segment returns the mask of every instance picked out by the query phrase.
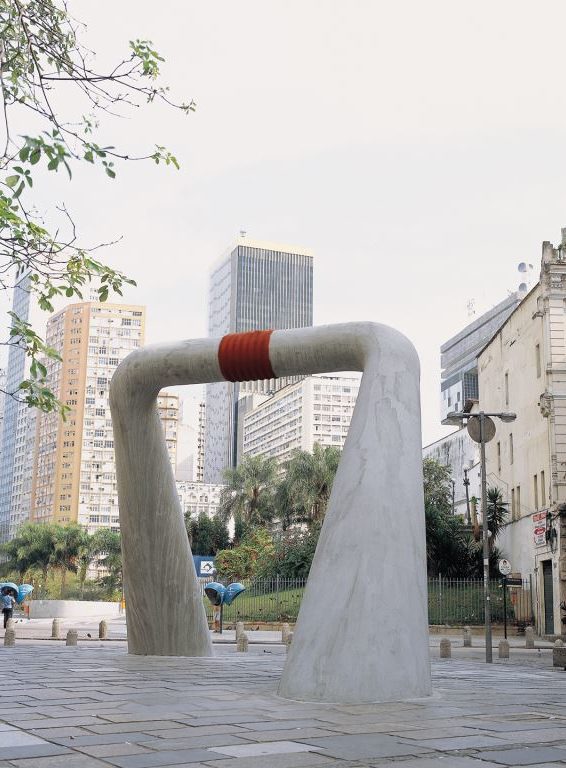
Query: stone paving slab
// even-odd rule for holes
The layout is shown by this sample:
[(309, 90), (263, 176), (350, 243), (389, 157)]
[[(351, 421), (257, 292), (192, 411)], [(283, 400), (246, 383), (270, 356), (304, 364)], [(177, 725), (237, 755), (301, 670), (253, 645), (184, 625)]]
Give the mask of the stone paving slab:
[(566, 766), (566, 676), (562, 669), (553, 669), (541, 655), (540, 663), (488, 664), (472, 659), (433, 660), (434, 695), (428, 698), (385, 704), (341, 705), (287, 701), (277, 697), (276, 690), (285, 658), (284, 654), (264, 654), (259, 647), (238, 656), (227, 646), (222, 646), (214, 659), (188, 659), (127, 656), (124, 644), (69, 649), (57, 644), (19, 645), (11, 649), (0, 647), (5, 662), (0, 667), (0, 768), (148, 768), (166, 766), (193, 768), (299, 768), (306, 766), (357, 768), (392, 766), (406, 768), (492, 768), (496, 766)]

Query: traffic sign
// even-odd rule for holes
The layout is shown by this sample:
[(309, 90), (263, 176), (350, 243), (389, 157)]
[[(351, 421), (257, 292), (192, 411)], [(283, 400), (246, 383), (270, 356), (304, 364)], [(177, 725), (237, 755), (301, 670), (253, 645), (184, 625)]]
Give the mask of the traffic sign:
[(500, 559), (498, 564), (498, 568), (501, 574), (505, 576), (509, 575), (512, 569), (511, 564), (508, 559)]

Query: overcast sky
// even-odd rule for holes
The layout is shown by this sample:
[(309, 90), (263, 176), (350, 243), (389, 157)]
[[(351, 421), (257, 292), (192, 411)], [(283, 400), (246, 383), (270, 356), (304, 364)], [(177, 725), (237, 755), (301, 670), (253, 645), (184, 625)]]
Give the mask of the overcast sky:
[(157, 143), (169, 146), (183, 165), (179, 172), (147, 165), (129, 165), (112, 183), (93, 171), (78, 174), (72, 185), (49, 178), (52, 201), (66, 200), (90, 242), (123, 238), (106, 256), (137, 279), (139, 286), (128, 298), (148, 307), (147, 341), (206, 336), (208, 274), (211, 265), (242, 228), (252, 237), (311, 247), (315, 255), (315, 324), (368, 319), (389, 324), (403, 331), (416, 345), (422, 364), (423, 442), (432, 442), (448, 430), (439, 425), (439, 345), (469, 322), (467, 303), (473, 297), (480, 312), (498, 302), (519, 285), (518, 262), (539, 263), (542, 240), (559, 241), (561, 226), (565, 226), (566, 90), (565, 42), (566, 6), (564, 2), (421, 0), (219, 0), (215, 2), (122, 0), (118, 3), (70, 0), (71, 11), (89, 24), (84, 40), (97, 52), (100, 65), (117, 60), (130, 38), (150, 38), (167, 60), (162, 70), (174, 96), (197, 101), (197, 111), (188, 117), (154, 105), (124, 120), (105, 123), (105, 140), (135, 151)]

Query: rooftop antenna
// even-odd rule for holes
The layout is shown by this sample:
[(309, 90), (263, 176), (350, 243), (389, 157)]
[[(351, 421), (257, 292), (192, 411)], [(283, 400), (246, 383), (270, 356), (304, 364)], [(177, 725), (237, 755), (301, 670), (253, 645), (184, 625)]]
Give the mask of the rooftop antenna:
[(467, 302), (467, 307), (468, 317), (470, 317), (474, 316), (476, 312), (475, 307), (475, 300), (476, 299), (472, 298)]
[(246, 230), (242, 229), (240, 229), (239, 235), (241, 239), (245, 239), (245, 238), (247, 234)]

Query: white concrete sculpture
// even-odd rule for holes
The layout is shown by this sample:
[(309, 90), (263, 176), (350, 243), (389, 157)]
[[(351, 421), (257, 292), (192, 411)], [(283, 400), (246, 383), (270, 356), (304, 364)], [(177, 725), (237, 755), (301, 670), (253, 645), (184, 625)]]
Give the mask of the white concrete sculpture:
[(384, 701), (430, 694), (425, 541), (422, 478), (418, 357), (407, 338), (387, 326), (369, 323), (353, 323), (292, 330), (262, 331), (145, 347), (130, 354), (115, 371), (110, 390), (117, 467), (126, 596), (129, 652), (138, 654), (212, 656), (210, 637), (155, 400), (161, 387), (228, 380), (241, 381), (294, 375), (357, 370), (363, 372), (361, 386), (278, 693), (289, 698), (346, 703)]

